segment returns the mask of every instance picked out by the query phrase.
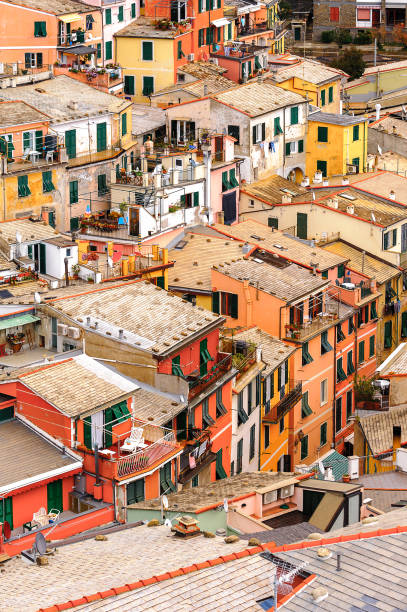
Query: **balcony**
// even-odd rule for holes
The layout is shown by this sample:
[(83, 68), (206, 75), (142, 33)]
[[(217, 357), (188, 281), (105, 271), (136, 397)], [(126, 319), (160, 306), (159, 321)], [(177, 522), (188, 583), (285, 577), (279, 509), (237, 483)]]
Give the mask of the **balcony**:
[(121, 68), (113, 69), (98, 68), (89, 66), (77, 65), (75, 68), (70, 65), (61, 65), (53, 67), (55, 76), (62, 75), (70, 76), (69, 77), (92, 86), (99, 90), (103, 91), (107, 93), (111, 87), (114, 87), (123, 83)]
[(174, 432), (171, 431), (163, 437), (143, 450), (121, 457), (115, 461), (115, 472), (118, 479), (148, 469), (174, 454), (175, 451), (181, 448), (177, 442)]
[(208, 371), (205, 375), (201, 375), (199, 371), (194, 372), (186, 376), (186, 379), (189, 385), (189, 398), (190, 400), (198, 395), (208, 387), (213, 384), (222, 377), (222, 376), (230, 371), (232, 367), (232, 354), (218, 353), (216, 362)]
[(216, 460), (216, 454), (211, 450), (212, 442), (210, 436), (210, 432), (195, 429), (193, 439), (187, 442), (184, 451), (180, 457), (180, 472), (177, 480), (182, 484), (188, 482), (202, 470)]
[(247, 36), (252, 35), (261, 34), (267, 32), (273, 32), (276, 26), (271, 26), (273, 25), (267, 23), (267, 21), (261, 22), (253, 22), (250, 20), (242, 24), (240, 23), (237, 24), (236, 33), (238, 38)]
[(253, 57), (253, 56), (268, 52), (268, 46), (263, 46), (248, 44), (241, 44), (238, 48), (232, 43), (223, 44), (221, 43), (216, 43), (210, 53), (211, 57), (222, 57), (226, 58), (237, 59), (245, 61)]
[(163, 169), (162, 171), (144, 172), (137, 170), (129, 170), (121, 169), (119, 174), (116, 177), (116, 183), (119, 184), (131, 185), (137, 187), (153, 187), (156, 189), (160, 189), (164, 187), (176, 186), (182, 183), (186, 183), (204, 179), (205, 175), (205, 165), (198, 163), (194, 165), (190, 165), (185, 169)]
[(272, 407), (270, 411), (263, 416), (262, 420), (267, 423), (276, 424), (301, 400), (302, 394), (302, 381), (297, 381), (289, 379), (289, 382), (282, 386), (280, 390), (280, 401)]
[(123, 149), (121, 148), (120, 143), (118, 143), (112, 147), (109, 147), (102, 151), (89, 153), (78, 153), (75, 157), (68, 160), (68, 167), (73, 167), (80, 166), (103, 161), (114, 159), (119, 156), (123, 153)]

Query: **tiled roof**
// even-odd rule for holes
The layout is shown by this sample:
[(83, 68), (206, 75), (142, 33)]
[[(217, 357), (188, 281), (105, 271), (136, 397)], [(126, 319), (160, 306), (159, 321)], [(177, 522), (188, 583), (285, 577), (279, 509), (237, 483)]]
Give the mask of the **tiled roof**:
[(250, 286), (258, 286), (260, 291), (268, 293), (285, 302), (289, 303), (303, 296), (308, 293), (321, 289), (329, 284), (329, 281), (311, 273), (303, 268), (295, 264), (290, 264), (282, 270), (267, 263), (259, 263), (251, 259), (228, 264), (218, 268), (219, 272), (242, 282), (248, 278)]
[(325, 270), (332, 268), (346, 261), (346, 257), (333, 253), (328, 253), (319, 247), (314, 246), (293, 236), (284, 234), (283, 231), (278, 231), (259, 222), (254, 220), (247, 220), (229, 227), (219, 224), (214, 224), (215, 229), (230, 236), (259, 246), (259, 248), (278, 254), (282, 257), (310, 267), (311, 262), (318, 262), (318, 270)]
[(398, 471), (386, 471), (386, 472), (362, 475), (357, 479), (366, 489), (364, 495), (372, 500), (368, 505), (384, 512), (389, 512), (393, 510), (392, 504), (406, 499), (407, 483), (407, 476), (406, 472)]
[(368, 253), (358, 249), (345, 242), (339, 240), (322, 246), (321, 248), (332, 253), (343, 257), (348, 260), (347, 266), (356, 272), (364, 274), (370, 278), (375, 278), (378, 283), (381, 284), (394, 277), (401, 274), (397, 267), (383, 261)]
[[(53, 122), (98, 116), (102, 113), (119, 112), (131, 106), (131, 102), (110, 94), (100, 91), (86, 84), (73, 79), (65, 75), (60, 75), (55, 78), (32, 84), (18, 86), (18, 98), (50, 116)], [(0, 100), (14, 100), (16, 96), (16, 88), (9, 87), (0, 91)], [(77, 103), (77, 107), (71, 108), (73, 101)]]
[(241, 191), (250, 196), (258, 197), (271, 204), (281, 203), (285, 188), (295, 195), (298, 195), (307, 193), (306, 189), (295, 183), (277, 175), (272, 175), (264, 179), (248, 184), (241, 185)]
[(236, 83), (233, 81), (221, 75), (209, 75), (194, 82), (185, 84), (182, 88), (185, 91), (198, 97), (201, 97), (205, 95), (210, 95), (236, 87)]
[[(247, 472), (194, 488), (186, 489), (168, 495), (169, 510), (184, 512), (195, 512), (209, 506), (223, 505), (225, 497), (230, 501), (236, 498), (262, 489), (270, 490), (298, 482), (292, 473), (277, 472)], [(128, 508), (141, 509), (160, 509), (161, 505), (160, 498), (148, 500), (129, 505)]]
[(21, 242), (40, 240), (45, 240), (50, 238), (54, 238), (59, 235), (57, 231), (45, 222), (34, 222), (29, 219), (17, 219), (13, 220), (0, 222), (0, 240), (10, 245), (17, 243), (16, 236), (17, 231), (21, 236)]
[(228, 70), (221, 66), (214, 64), (210, 62), (200, 61), (195, 61), (193, 62), (189, 62), (185, 64), (178, 68), (178, 72), (182, 72), (190, 75), (200, 79), (206, 76), (216, 74), (220, 75), (226, 72)]
[(407, 68), (407, 60), (402, 60), (400, 61), (392, 62), (366, 68), (363, 74), (365, 76), (370, 74), (374, 74), (378, 72), (384, 72), (393, 70), (398, 69), (403, 69)]
[(126, 26), (114, 34), (114, 36), (119, 37), (149, 38), (173, 39), (179, 36), (176, 29), (163, 30), (154, 25), (155, 20), (144, 17), (139, 17), (139, 18), (131, 22)]
[(85, 3), (86, 2), (71, 0), (5, 0), (11, 4), (18, 5), (56, 15), (63, 15), (71, 13), (78, 13), (89, 12), (97, 10), (96, 6), (92, 6)]
[(393, 450), (393, 426), (397, 426), (401, 428), (401, 444), (407, 443), (407, 407), (393, 408), (391, 410), (360, 418), (359, 424), (364, 434), (372, 453), (375, 455)]
[(0, 489), (7, 489), (8, 485), (62, 468), (75, 464), (77, 460), (63, 452), (17, 419), (0, 424)]
[(253, 342), (256, 346), (262, 350), (262, 362), (266, 364), (266, 367), (262, 371), (262, 375), (266, 376), (272, 372), (277, 368), (291, 355), (295, 352), (296, 348), (285, 344), (280, 340), (271, 336), (257, 327), (255, 327), (242, 331), (238, 331), (234, 336), (234, 341), (243, 340), (249, 342)]
[(149, 132), (149, 130), (153, 130), (165, 125), (166, 121), (166, 115), (165, 110), (157, 107), (151, 107), (147, 105), (137, 104), (133, 104), (132, 109), (132, 134), (135, 135), (143, 134)]
[(19, 376), (20, 381), (64, 414), (70, 416), (85, 416), (96, 412), (106, 407), (117, 403), (128, 396), (137, 389), (136, 385), (86, 355), (80, 355), (70, 359), (46, 366)]
[(288, 106), (303, 103), (305, 103), (305, 98), (298, 94), (283, 89), (267, 82), (262, 82), (254, 81), (222, 93), (213, 95), (212, 98), (233, 107), (238, 110), (254, 117)]
[[(47, 304), (80, 325), (85, 326), (87, 315), (98, 321), (98, 333), (105, 333), (109, 330), (110, 338), (117, 337), (119, 328), (124, 330), (123, 341), (157, 354), (164, 354), (173, 352), (190, 338), (195, 338), (220, 325), (225, 320), (220, 316), (195, 306), (168, 292), (153, 285), (148, 281), (137, 281), (106, 288), (98, 289), (69, 297), (47, 302)], [(125, 332), (129, 334), (128, 340)]]
[(215, 238), (189, 233), (183, 239), (186, 243), (182, 249), (175, 248), (169, 252), (169, 259), (175, 261), (174, 267), (168, 270), (169, 286), (173, 288), (177, 287), (188, 288), (192, 288), (199, 290), (211, 291), (212, 287), (211, 280), (211, 269), (213, 265), (227, 261), (233, 261), (242, 257), (242, 243), (220, 237), (221, 238)]
[(271, 77), (273, 81), (281, 83), (291, 78), (296, 78), (318, 85), (338, 80), (346, 76), (346, 74), (341, 71), (316, 61), (308, 60), (299, 60), (296, 64), (289, 66), (284, 66), (278, 69), (276, 73)]
[(163, 394), (140, 387), (135, 393), (135, 416), (142, 421), (158, 426), (164, 425), (181, 412), (185, 408), (185, 404), (179, 403)]
[(10, 102), (6, 102), (0, 103), (0, 128), (20, 125), (38, 122), (49, 121), (49, 116), (42, 113), (23, 102), (16, 101)]
[(358, 124), (363, 123), (368, 121), (367, 117), (364, 117), (341, 114), (326, 113), (321, 111), (309, 113), (308, 120), (319, 123), (325, 123), (344, 126), (352, 126)]
[[(379, 157), (379, 162), (384, 159), (384, 165), (390, 170), (394, 169), (394, 171), (387, 171), (381, 170), (363, 177), (353, 183), (355, 189), (364, 191), (368, 194), (373, 194), (389, 200), (391, 190), (395, 195), (395, 201), (405, 205), (407, 204), (407, 180), (406, 176), (395, 173), (398, 163), (399, 158), (401, 168), (407, 159), (389, 151)], [(403, 122), (407, 127), (407, 122)]]
[(407, 343), (401, 343), (389, 356), (379, 367), (378, 370), (380, 372), (380, 376), (387, 377), (385, 376), (402, 375), (407, 376)]
[(319, 465), (321, 462), (324, 468), (331, 467), (333, 475), (335, 481), (340, 481), (343, 475), (348, 474), (349, 470), (348, 459), (333, 449), (327, 453), (327, 455), (313, 465), (313, 467), (317, 472), (317, 478), (324, 481), (324, 475), (321, 471)]

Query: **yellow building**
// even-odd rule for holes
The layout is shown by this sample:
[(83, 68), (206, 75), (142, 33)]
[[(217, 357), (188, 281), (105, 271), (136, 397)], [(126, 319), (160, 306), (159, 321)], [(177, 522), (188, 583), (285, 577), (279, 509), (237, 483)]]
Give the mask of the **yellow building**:
[(273, 66), (273, 74), (269, 78), (275, 84), (283, 88), (308, 97), (310, 103), (320, 108), (322, 112), (329, 113), (340, 113), (341, 81), (347, 76), (343, 72), (339, 70), (308, 59), (302, 59), (295, 56), (287, 55), (275, 62), (271, 59)]
[(115, 57), (123, 69), (124, 83), (124, 96), (135, 102), (145, 103), (149, 101), (149, 95), (164, 88), (174, 85), (177, 78), (177, 68), (187, 61), (187, 57), (191, 52), (191, 38), (188, 32), (182, 33), (178, 30), (161, 30), (154, 26), (152, 21), (146, 18), (139, 18), (115, 34)]
[(309, 115), (308, 122), (308, 132), (306, 142), (306, 175), (313, 178), (317, 170), (321, 172), (323, 177), (341, 176), (350, 173), (360, 173), (366, 171), (367, 150), (368, 122), (366, 117), (357, 117), (346, 115), (325, 113), (318, 111)]

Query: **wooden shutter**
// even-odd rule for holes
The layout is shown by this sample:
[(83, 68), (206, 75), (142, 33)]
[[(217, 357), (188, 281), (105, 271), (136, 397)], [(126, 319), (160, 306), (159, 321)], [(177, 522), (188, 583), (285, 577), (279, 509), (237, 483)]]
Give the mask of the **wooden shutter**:
[(107, 135), (106, 122), (97, 124), (97, 150), (98, 152), (105, 151), (107, 147)]
[(106, 41), (105, 46), (105, 60), (111, 60), (112, 58), (112, 41)]
[(256, 144), (257, 142), (257, 126), (253, 126), (252, 131), (252, 138), (253, 144)]
[(127, 113), (123, 113), (122, 116), (122, 136), (126, 135), (127, 133)]
[(261, 124), (262, 136), (262, 141), (264, 141), (266, 136), (265, 135), (265, 123), (263, 123)]
[(291, 125), (299, 124), (298, 123), (298, 107), (292, 107), (291, 110)]
[(67, 130), (65, 133), (65, 145), (67, 153), (69, 159), (75, 158), (76, 156), (76, 130), (74, 129), (72, 130)]
[(69, 185), (70, 191), (70, 204), (74, 204), (78, 202), (78, 181), (70, 181)]
[(236, 294), (229, 294), (230, 312), (230, 316), (233, 318), (237, 319), (238, 317), (238, 295)]
[(199, 205), (199, 192), (194, 192), (193, 197), (193, 203), (194, 207), (198, 207)]
[(214, 291), (212, 294), (212, 309), (214, 313), (219, 314), (220, 312), (220, 294), (218, 291)]
[(62, 478), (53, 482), (48, 483), (47, 488), (47, 511), (49, 512), (54, 509), (63, 512), (63, 501), (62, 482)]
[(7, 521), (10, 525), (11, 529), (13, 529), (13, 500), (11, 496), (6, 498), (0, 498), (0, 522)]
[(142, 46), (142, 59), (145, 61), (151, 61), (153, 58), (153, 43), (150, 41), (143, 41)]

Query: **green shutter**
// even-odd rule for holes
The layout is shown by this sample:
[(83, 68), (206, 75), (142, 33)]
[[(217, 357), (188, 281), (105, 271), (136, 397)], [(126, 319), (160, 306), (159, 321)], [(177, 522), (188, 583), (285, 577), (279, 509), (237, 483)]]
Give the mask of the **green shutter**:
[(358, 141), (359, 139), (359, 125), (355, 125), (354, 127), (353, 125), (353, 141)]
[(105, 448), (111, 447), (113, 442), (112, 431), (112, 426), (113, 428), (112, 422), (114, 419), (114, 414), (112, 408), (107, 408), (104, 412), (104, 438), (105, 436), (104, 444)]
[(71, 181), (69, 182), (70, 196), (70, 205), (74, 204), (78, 202), (78, 181)]
[(224, 405), (223, 403), (222, 394), (222, 388), (220, 388), (216, 390), (216, 409), (218, 414), (219, 412), (219, 416), (225, 415), (227, 414), (227, 410)]
[(90, 417), (85, 417), (83, 420), (83, 433), (84, 439), (83, 437), (84, 444), (88, 449), (92, 449), (92, 445), (91, 424), (91, 417), (89, 416)]
[(322, 446), (326, 444), (327, 440), (327, 423), (325, 422), (326, 423), (322, 423), (320, 427), (320, 446)]
[(37, 37), (45, 37), (47, 36), (46, 23), (45, 21), (42, 21), (38, 22), (34, 22), (34, 36)]
[(293, 125), (299, 124), (298, 123), (298, 107), (293, 107), (290, 109), (291, 119), (290, 124)]
[(228, 174), (227, 170), (226, 172), (222, 172), (222, 192), (229, 190), (231, 187), (229, 183)]
[(345, 268), (344, 264), (339, 264), (337, 270), (337, 277), (339, 278), (343, 278), (345, 275)]
[(105, 23), (106, 25), (110, 25), (112, 23), (111, 10), (110, 8), (105, 10)]
[(75, 158), (76, 156), (76, 130), (74, 129), (72, 130), (67, 130), (65, 133), (65, 145), (67, 154), (69, 159)]
[(321, 106), (324, 106), (326, 102), (326, 94), (325, 90), (322, 90), (321, 93)]
[(123, 6), (119, 6), (118, 9), (118, 22), (122, 22), (124, 18), (124, 15)]
[(55, 188), (52, 181), (52, 171), (44, 171), (42, 174), (43, 188), (43, 192), (45, 193), (50, 192), (55, 190)]
[(231, 187), (231, 188), (238, 187), (239, 185), (235, 175), (235, 168), (231, 168), (229, 172), (229, 183)]
[(42, 152), (43, 148), (43, 132), (40, 130), (39, 130), (35, 132), (35, 150), (38, 152)]
[(45, 243), (40, 243), (39, 246), (39, 270), (41, 274), (46, 274), (47, 270), (46, 269), (46, 247)]
[(105, 151), (107, 147), (107, 126), (105, 122), (101, 123), (97, 123), (97, 150), (98, 152)]
[(198, 207), (199, 205), (199, 192), (194, 192), (193, 195), (193, 205), (194, 207)]
[(303, 153), (304, 149), (304, 142), (303, 140), (299, 140), (298, 143), (298, 153)]
[(150, 41), (143, 41), (142, 44), (142, 57), (143, 61), (149, 61), (153, 60), (153, 43)]
[(133, 20), (136, 16), (136, 3), (132, 3), (131, 6), (131, 17)]
[(392, 320), (385, 322), (384, 329), (384, 348), (391, 348), (392, 344)]
[(154, 91), (154, 77), (150, 76), (144, 76), (143, 79), (143, 96), (149, 97)]
[(378, 317), (376, 307), (376, 303), (374, 300), (371, 304), (370, 311), (371, 320), (377, 319)]
[(121, 129), (122, 133), (122, 137), (123, 136), (127, 134), (127, 113), (123, 113), (121, 117), (122, 123)]
[(97, 43), (97, 59), (101, 59), (102, 55), (102, 52), (101, 43)]
[(373, 357), (375, 353), (375, 337), (373, 334), (369, 339), (369, 357)]
[(308, 398), (308, 391), (302, 395), (301, 406), (301, 418), (306, 418), (306, 417), (311, 415), (312, 411), (309, 405)]
[(285, 154), (286, 156), (290, 156), (291, 150), (291, 144), (290, 142), (286, 142), (285, 145)]
[(280, 117), (276, 117), (274, 120), (274, 134), (275, 136), (282, 133), (282, 129), (280, 123)]
[(305, 342), (302, 347), (302, 365), (306, 365), (312, 362), (314, 360), (309, 352), (308, 346), (308, 342)]
[(229, 294), (229, 298), (230, 314), (231, 317), (237, 319), (238, 317), (238, 295), (236, 294)]
[(31, 137), (29, 132), (24, 132), (23, 135), (23, 150), (24, 152), (31, 149)]
[(330, 86), (328, 90), (328, 102), (331, 103), (333, 102), (333, 86)]
[(253, 458), (255, 454), (255, 430), (256, 426), (257, 425), (253, 424), (250, 429), (250, 436), (249, 455), (249, 460), (253, 459)]
[(203, 428), (209, 427), (215, 423), (215, 420), (210, 416), (209, 411), (209, 403), (208, 398), (205, 398), (202, 403), (202, 424)]
[(216, 456), (216, 479), (220, 479), (227, 478), (227, 474), (223, 466), (222, 461), (222, 448), (217, 451)]
[(401, 337), (406, 338), (407, 336), (407, 311), (406, 311), (402, 313), (401, 330)]
[(355, 368), (353, 362), (353, 352), (351, 349), (347, 354), (347, 374), (348, 376), (354, 373), (355, 372)]
[(10, 495), (10, 497), (3, 498), (5, 497), (0, 498), (0, 522), (4, 523), (6, 520), (9, 524), (11, 529), (13, 529), (13, 499)]
[(308, 455), (308, 434), (301, 439), (301, 456), (300, 454), (301, 460), (305, 459)]
[(212, 309), (214, 313), (219, 314), (220, 312), (220, 294), (218, 291), (214, 291), (212, 294)]
[(359, 364), (363, 362), (364, 360), (364, 341), (361, 341), (359, 344), (359, 351), (358, 360)]
[(26, 175), (21, 175), (23, 176), (18, 176), (18, 197), (25, 197), (30, 195), (31, 193), (28, 183), (28, 176)]
[(54, 509), (55, 510), (63, 511), (63, 496), (62, 479), (54, 481), (47, 484), (47, 511), (49, 512)]
[(342, 330), (341, 324), (340, 323), (336, 325), (336, 333), (337, 341), (338, 343), (344, 340), (345, 339), (345, 335)]
[(323, 126), (318, 126), (318, 132), (317, 130), (318, 136), (317, 135), (318, 142), (328, 143), (328, 128)]
[(336, 363), (337, 369), (337, 374), (336, 378), (338, 383), (343, 381), (346, 380), (347, 375), (346, 374), (343, 368), (343, 361), (342, 357), (338, 359)]
[(322, 355), (332, 350), (333, 350), (328, 340), (328, 331), (326, 331), (321, 334), (321, 353)]
[(203, 6), (203, 0), (198, 0), (198, 12), (201, 13), (204, 11)]
[(238, 426), (242, 424), (247, 422), (248, 418), (248, 416), (244, 409), (243, 404), (243, 392), (241, 391), (238, 395)]
[(383, 249), (386, 250), (389, 248), (389, 232), (385, 232), (383, 236)]
[(106, 194), (107, 190), (106, 176), (107, 175), (103, 174), (102, 175), (98, 175), (97, 179), (98, 181), (98, 196), (103, 196)]
[(135, 81), (134, 76), (129, 75), (125, 75), (124, 80), (124, 93), (128, 95), (134, 95), (135, 91)]
[(111, 60), (113, 56), (112, 51), (112, 41), (106, 41), (105, 46), (105, 60)]
[(184, 376), (180, 363), (180, 356), (178, 355), (172, 359), (172, 375), (180, 377), (184, 377)]

